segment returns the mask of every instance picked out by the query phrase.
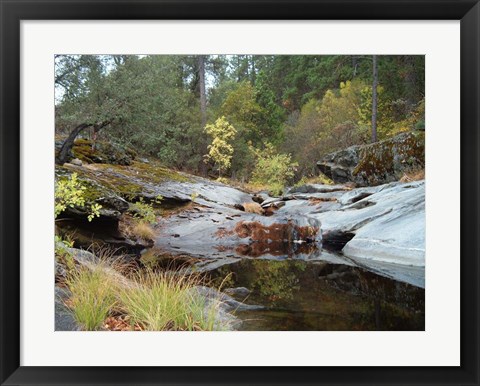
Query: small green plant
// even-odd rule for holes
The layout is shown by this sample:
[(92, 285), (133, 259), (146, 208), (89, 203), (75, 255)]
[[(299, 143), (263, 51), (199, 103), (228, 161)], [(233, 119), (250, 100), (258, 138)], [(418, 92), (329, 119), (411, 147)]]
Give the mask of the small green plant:
[(56, 234), (55, 236), (55, 257), (59, 263), (60, 262), (64, 264), (68, 272), (72, 272), (75, 268), (75, 263), (72, 255), (69, 250), (69, 248), (73, 248), (74, 244), (74, 241), (68, 238), (64, 239)]
[[(71, 208), (78, 207), (82, 208), (86, 206), (84, 193), (87, 188), (79, 181), (76, 173), (72, 173), (70, 178), (57, 181), (55, 187), (55, 218), (69, 207)], [(99, 217), (102, 206), (97, 203), (90, 204), (89, 213), (87, 218), (90, 223), (94, 217)]]
[(93, 203), (90, 207), (90, 212), (87, 218), (90, 223), (92, 221), (94, 217), (99, 217), (100, 215), (100, 210), (102, 207), (101, 205), (97, 203)]
[(163, 199), (163, 197), (159, 195), (155, 199), (152, 203), (147, 203), (142, 197), (136, 202), (131, 205), (131, 210), (134, 214), (134, 218), (141, 219), (146, 222), (153, 225), (156, 221), (156, 214), (155, 210), (153, 206), (153, 202), (159, 205)]
[(194, 202), (195, 202), (196, 198), (200, 195), (196, 192), (192, 192), (191, 197), (191, 201)]

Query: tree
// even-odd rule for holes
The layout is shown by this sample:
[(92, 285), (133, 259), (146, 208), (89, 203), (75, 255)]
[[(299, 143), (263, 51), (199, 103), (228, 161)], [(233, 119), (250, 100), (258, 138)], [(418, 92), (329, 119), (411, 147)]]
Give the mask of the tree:
[(377, 103), (378, 99), (377, 95), (378, 77), (377, 56), (373, 54), (373, 61), (372, 65), (373, 69), (372, 95), (372, 135), (371, 139), (372, 143), (377, 141)]
[(221, 177), (221, 173), (230, 167), (234, 149), (231, 143), (238, 131), (228, 122), (224, 116), (220, 118), (218, 118), (214, 124), (209, 124), (205, 126), (205, 132), (212, 137), (212, 142), (208, 147), (209, 152), (205, 157), (205, 162), (212, 160), (218, 169), (219, 173), (219, 177)]
[(199, 55), (198, 58), (199, 85), (200, 93), (200, 99), (201, 119), (201, 123), (202, 127), (205, 127), (207, 119), (207, 105), (205, 79), (205, 58), (203, 55)]

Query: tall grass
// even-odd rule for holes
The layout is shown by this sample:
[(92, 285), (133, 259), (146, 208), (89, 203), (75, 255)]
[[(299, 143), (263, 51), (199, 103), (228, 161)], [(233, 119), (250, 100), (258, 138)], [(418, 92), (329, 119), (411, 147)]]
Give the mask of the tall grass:
[(70, 273), (66, 283), (72, 293), (67, 304), (72, 311), (77, 322), (87, 330), (96, 330), (100, 329), (109, 313), (115, 306), (116, 302), (114, 286), (108, 275), (98, 266), (87, 268), (83, 267)]
[[(107, 317), (111, 315), (121, 315), (126, 316), (132, 325), (140, 326), (144, 330), (160, 331), (165, 330), (213, 330), (218, 327), (215, 323), (218, 310), (219, 302), (213, 299), (207, 299), (199, 293), (197, 286), (201, 285), (201, 277), (176, 271), (156, 272), (150, 269), (134, 271), (123, 265), (118, 260), (114, 261), (102, 260), (79, 267), (69, 274), (65, 284), (70, 288), (71, 296), (67, 303), (78, 323), (86, 330), (96, 330), (101, 329)], [(129, 271), (128, 278), (119, 273)]]
[(158, 273), (148, 271), (137, 274), (135, 280), (139, 285), (135, 288), (121, 288), (118, 293), (120, 308), (130, 317), (132, 322), (141, 325), (143, 329), (156, 331), (163, 330), (214, 330), (214, 325), (217, 305), (213, 302), (209, 303), (196, 291), (195, 286), (199, 284), (199, 279), (191, 276), (177, 274), (170, 272)]

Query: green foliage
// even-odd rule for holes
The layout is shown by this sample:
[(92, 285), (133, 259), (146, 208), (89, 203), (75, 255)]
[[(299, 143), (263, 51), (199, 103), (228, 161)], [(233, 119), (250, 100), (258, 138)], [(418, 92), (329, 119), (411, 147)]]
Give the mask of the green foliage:
[(73, 173), (69, 179), (65, 179), (57, 181), (55, 189), (55, 218), (69, 207), (73, 208), (76, 206), (82, 207), (85, 205), (84, 192), (87, 188), (78, 181), (76, 173)]
[(55, 235), (55, 256), (56, 260), (64, 264), (68, 272), (72, 272), (75, 268), (75, 263), (72, 255), (69, 250), (69, 248), (73, 248), (74, 244), (73, 240), (68, 238), (64, 239), (58, 235)]
[[(200, 110), (198, 59), (195, 55), (59, 55), (55, 57), (56, 113), (56, 134), (66, 134), (81, 123), (112, 122), (98, 133), (98, 140), (134, 147), (141, 154), (157, 157), (166, 166), (204, 174), (214, 168), (222, 172), (229, 170), (233, 179), (249, 179), (255, 160), (248, 143), (259, 149), (266, 140), (284, 152), (292, 154), (292, 159), (299, 163), (298, 173), (313, 176), (315, 172), (315, 162), (324, 154), (355, 144), (362, 144), (370, 138), (371, 109), (372, 59), (368, 55), (205, 55), (205, 68), (207, 75), (207, 117), (212, 122), (223, 115), (238, 132), (229, 143), (235, 156), (228, 160), (229, 147), (225, 147), (228, 167), (212, 162), (205, 171), (204, 155), (208, 152), (209, 137), (204, 135)], [(425, 120), (419, 113), (421, 102), (424, 98), (424, 57), (407, 55), (378, 56), (379, 95), (378, 124), (379, 138), (388, 137), (401, 132), (424, 127)], [(225, 144), (217, 141), (214, 148), (222, 149)], [(82, 135), (91, 137), (92, 131), (85, 130)]]
[(235, 149), (245, 143), (250, 141), (256, 144), (260, 144), (263, 138), (268, 134), (265, 128), (262, 124), (265, 118), (266, 111), (257, 103), (257, 94), (256, 90), (250, 82), (241, 82), (234, 89), (227, 94), (221, 109), (221, 114), (227, 118), (237, 129), (239, 134), (235, 143)]
[(299, 174), (311, 177), (315, 176), (317, 172), (315, 164), (321, 157), (331, 152), (356, 144), (364, 143), (368, 137), (368, 132), (358, 124), (359, 116), (358, 110), (362, 99), (361, 91), (365, 85), (359, 81), (341, 83), (339, 89), (327, 90), (322, 100), (312, 99), (303, 106), (300, 113), (291, 119), (286, 128), (285, 135), (288, 140), (282, 148), (292, 154), (294, 160), (299, 163)]
[(294, 176), (295, 168), (299, 165), (295, 162), (292, 162), (290, 154), (278, 154), (272, 144), (266, 142), (264, 150), (254, 149), (256, 157), (256, 165), (254, 170), (253, 170), (251, 183), (255, 184), (266, 185), (273, 195), (280, 195), (287, 183)]
[(273, 142), (277, 143), (281, 141), (282, 137), (283, 124), (286, 116), (284, 108), (277, 103), (274, 91), (273, 85), (269, 83), (267, 76), (263, 70), (259, 72), (259, 73), (256, 79), (255, 87), (256, 91), (256, 97), (258, 104), (262, 109), (262, 114), (260, 124), (262, 127), (263, 140), (267, 135)]
[[(379, 140), (384, 139), (392, 129), (394, 124), (391, 107), (391, 101), (385, 99), (384, 94), (384, 88), (380, 85), (377, 89), (378, 100), (377, 101), (377, 132)], [(372, 86), (367, 86), (362, 89), (362, 103), (358, 110), (359, 112), (359, 124), (365, 126), (370, 126), (372, 117)]]
[(100, 215), (100, 210), (102, 207), (101, 205), (97, 203), (93, 203), (90, 207), (90, 212), (87, 218), (90, 223), (93, 219), (93, 218), (101, 216)]
[(140, 200), (130, 205), (130, 211), (134, 213), (134, 218), (141, 219), (146, 222), (150, 224), (156, 223), (156, 212), (154, 207), (154, 203), (159, 205), (163, 199), (159, 194), (154, 201), (149, 203), (145, 202), (144, 198), (140, 196)]
[(231, 143), (237, 133), (236, 129), (228, 122), (224, 116), (218, 118), (214, 124), (207, 124), (204, 131), (212, 138), (212, 142), (208, 147), (208, 153), (205, 157), (206, 162), (212, 160), (218, 169), (220, 176), (223, 170), (224, 171), (230, 167), (234, 150)]
[[(72, 173), (70, 178), (63, 179), (56, 181), (55, 188), (55, 218), (69, 207), (72, 208), (78, 207), (82, 208), (86, 206), (85, 199), (85, 191), (87, 188), (79, 181), (76, 173)], [(102, 206), (97, 203), (92, 203), (89, 208), (88, 221), (91, 222), (95, 217), (99, 217)]]

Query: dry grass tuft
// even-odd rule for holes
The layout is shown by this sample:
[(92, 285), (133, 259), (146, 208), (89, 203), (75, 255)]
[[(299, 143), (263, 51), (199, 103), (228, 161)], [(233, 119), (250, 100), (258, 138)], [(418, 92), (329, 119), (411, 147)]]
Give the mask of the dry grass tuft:
[(147, 223), (142, 221), (135, 224), (131, 229), (131, 234), (136, 237), (145, 240), (153, 240), (155, 236), (155, 233), (151, 226)]
[(253, 202), (251, 203), (244, 203), (243, 206), (245, 210), (245, 212), (252, 213), (254, 213), (262, 215), (264, 214), (264, 210), (261, 206), (260, 204)]
[(408, 182), (417, 181), (425, 179), (425, 169), (421, 169), (419, 170), (415, 170), (404, 173), (403, 177), (398, 181), (403, 182)]

